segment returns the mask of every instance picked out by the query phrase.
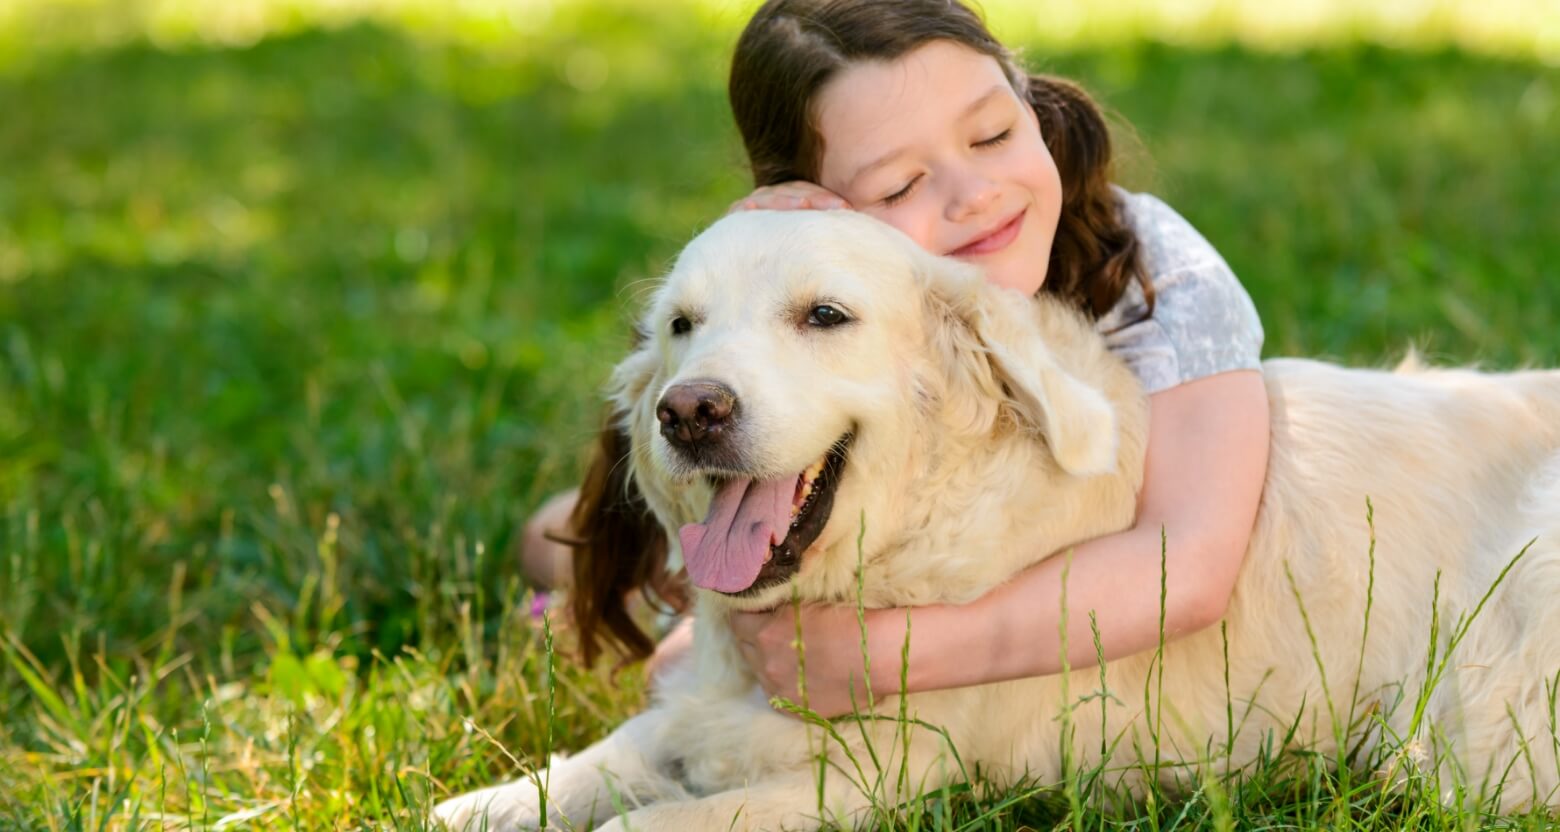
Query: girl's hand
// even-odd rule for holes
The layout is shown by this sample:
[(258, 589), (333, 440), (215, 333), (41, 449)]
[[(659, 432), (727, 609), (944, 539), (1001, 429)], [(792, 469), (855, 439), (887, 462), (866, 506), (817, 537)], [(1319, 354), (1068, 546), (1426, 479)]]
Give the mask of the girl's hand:
[(796, 180), (775, 185), (760, 187), (748, 196), (733, 202), (727, 214), (743, 210), (767, 209), (771, 210), (852, 208), (843, 197), (816, 184), (800, 180)]
[[(827, 719), (853, 712), (853, 706), (864, 714), (868, 704), (862, 646), (862, 632), (853, 605), (804, 605), (798, 610), (787, 604), (772, 611), (753, 613), (735, 612), (730, 615), (731, 626), (742, 655), (769, 697), (781, 697), (800, 704), (803, 700), (799, 686), (799, 662), (795, 645), (797, 633), (796, 615), (800, 612), (808, 708)], [(903, 626), (895, 628), (877, 618), (881, 612), (898, 613), (902, 622), (904, 611), (868, 610), (866, 616), (873, 697), (897, 693)], [(898, 643), (887, 637), (887, 630), (898, 629)], [(879, 680), (889, 680), (886, 688)]]

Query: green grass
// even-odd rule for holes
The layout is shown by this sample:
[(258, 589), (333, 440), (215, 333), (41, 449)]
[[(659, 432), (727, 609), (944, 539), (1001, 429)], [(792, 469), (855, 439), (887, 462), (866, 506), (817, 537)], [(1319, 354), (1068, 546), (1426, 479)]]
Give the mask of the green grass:
[[(0, 100), (0, 828), (206, 828), (242, 812), (259, 828), (413, 827), (429, 799), (494, 781), (540, 756), (550, 729), (558, 747), (580, 748), (641, 703), (639, 673), (586, 672), (559, 658), (555, 708), (546, 708), (545, 659), (511, 550), (521, 520), (546, 493), (571, 483), (597, 421), (599, 385), (623, 348), (637, 281), (658, 274), (681, 244), (745, 190), (721, 82), (733, 24), (689, 27), (675, 14), (585, 4), (561, 10), (510, 48), (412, 35), (399, 26), (295, 24), (250, 46), (155, 45), (135, 36), (64, 50), (9, 36)], [(1160, 193), (1212, 239), (1251, 290), (1268, 329), (1267, 351), (1381, 364), (1415, 341), (1440, 360), (1560, 364), (1560, 71), (1533, 60), (1346, 43), (1284, 54), (1132, 41), (1036, 54), (1040, 67), (1082, 79), (1126, 124), (1125, 183)], [(1074, 825), (1213, 828), (1219, 824), (1439, 829), (1483, 823), (1410, 791), (1382, 795), (1302, 757), (1146, 807), (1086, 799)], [(921, 826), (1050, 827), (1070, 817), (1066, 791), (976, 786), (916, 807)]]

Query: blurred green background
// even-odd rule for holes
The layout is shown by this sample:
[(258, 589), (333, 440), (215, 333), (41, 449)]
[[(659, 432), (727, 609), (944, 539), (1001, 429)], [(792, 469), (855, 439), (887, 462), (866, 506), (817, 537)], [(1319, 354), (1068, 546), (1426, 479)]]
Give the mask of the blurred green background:
[[(214, 690), (231, 683), (258, 697), (276, 692), (278, 658), (321, 656), (350, 680), (315, 680), (323, 694), (371, 688), (351, 678), (410, 654), (430, 658), (429, 677), (493, 658), (474, 636), (499, 640), (522, 614), (513, 548), (522, 518), (549, 492), (571, 484), (599, 418), (598, 395), (645, 281), (748, 186), (722, 88), (728, 51), (752, 3), (693, 2), (136, 2), (11, 0), (0, 6), (0, 650), (0, 823), (64, 817), (105, 781), (142, 793), (155, 749), (176, 760), (209, 722)], [(1032, 68), (1077, 77), (1116, 115), (1124, 185), (1160, 194), (1204, 232), (1248, 286), (1268, 330), (1266, 353), (1384, 364), (1416, 343), (1436, 361), (1560, 365), (1560, 3), (1537, 1), (1254, 4), (1243, 2), (1081, 4), (987, 2), (998, 35), (1025, 47)], [(136, 740), (122, 690), (156, 677), (140, 705), (156, 725)]]

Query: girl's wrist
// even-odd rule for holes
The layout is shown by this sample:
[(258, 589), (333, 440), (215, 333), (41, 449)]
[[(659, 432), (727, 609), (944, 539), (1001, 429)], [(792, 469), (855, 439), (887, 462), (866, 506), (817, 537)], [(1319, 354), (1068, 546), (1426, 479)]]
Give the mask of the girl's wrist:
[(879, 696), (899, 693), (902, 687), (908, 692), (914, 692), (914, 688), (902, 684), (902, 675), (905, 665), (902, 659), (905, 636), (906, 618), (911, 608), (884, 608), (866, 611), (868, 676), (874, 695)]
[(868, 611), (869, 655), (871, 659), (870, 678), (875, 694), (915, 693), (964, 686), (980, 680), (966, 678), (967, 672), (978, 660), (970, 655), (970, 649), (979, 645), (961, 644), (965, 617), (973, 612), (968, 606), (937, 606), (880, 609)]
[[(1001, 587), (967, 604), (951, 604), (873, 611), (882, 617), (876, 625), (869, 619), (869, 632), (882, 641), (874, 643), (872, 678), (874, 690), (899, 691), (902, 670), (905, 690), (911, 693), (950, 689), (1029, 676), (1045, 672), (1032, 666), (1040, 659), (1030, 654), (1042, 646), (1018, 635), (1023, 630), (1008, 619), (1014, 614), (1004, 606), (1013, 596), (1008, 587)], [(908, 666), (903, 659), (907, 616), (910, 620)], [(878, 657), (891, 648), (892, 661), (878, 661)]]

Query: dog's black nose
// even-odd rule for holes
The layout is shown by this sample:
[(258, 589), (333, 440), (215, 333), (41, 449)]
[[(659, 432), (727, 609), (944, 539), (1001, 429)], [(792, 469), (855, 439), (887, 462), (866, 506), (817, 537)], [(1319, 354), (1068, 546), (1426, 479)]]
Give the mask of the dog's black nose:
[(693, 381), (674, 385), (665, 392), (657, 407), (657, 415), (661, 425), (661, 433), (672, 445), (684, 448), (692, 448), (718, 441), (732, 420), (736, 401), (735, 395), (727, 386), (711, 381)]

